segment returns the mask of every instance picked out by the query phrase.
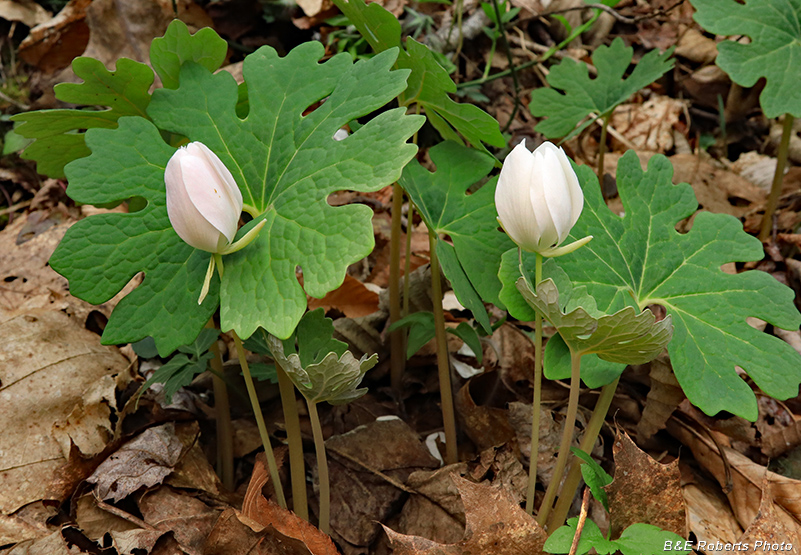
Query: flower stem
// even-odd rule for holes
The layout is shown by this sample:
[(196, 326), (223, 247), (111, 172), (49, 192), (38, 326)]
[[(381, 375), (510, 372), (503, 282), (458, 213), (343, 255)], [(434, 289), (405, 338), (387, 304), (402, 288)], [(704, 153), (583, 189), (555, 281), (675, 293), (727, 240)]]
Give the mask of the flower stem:
[(773, 215), (775, 211), (782, 188), (783, 177), (788, 155), (790, 139), (793, 131), (794, 116), (788, 113), (784, 117), (784, 121), (782, 135), (777, 156), (777, 165), (773, 180), (771, 191), (768, 198), (760, 230), (759, 237), (761, 241), (765, 242), (771, 234), (773, 223)]
[(435, 325), (437, 352), (437, 361), (443, 421), (446, 445), (445, 464), (455, 464), (458, 459), (456, 425), (449, 362), (447, 341), (442, 303), (443, 299), (440, 272), (440, 268), (436, 251), (437, 238), (433, 231), (429, 229), (430, 259), (433, 309)]
[[(535, 358), (532, 412), (532, 422), (529, 469), (529, 478), (526, 502), (526, 512), (533, 516), (536, 486), (539, 445), (540, 412), (543, 359), (542, 314), (537, 310), (535, 318)], [(535, 289), (542, 279), (542, 268), (543, 256), (536, 252), (535, 273)], [(521, 261), (521, 273), (522, 271), (522, 251), (518, 248)]]
[[(389, 294), (390, 298), (390, 324), (400, 320), (401, 316), (400, 293), (400, 250), (401, 216), (403, 201), (403, 190), (397, 182), (393, 184), (393, 201), (391, 221)], [(390, 339), (391, 352), (390, 367), (391, 386), (396, 395), (400, 394), (402, 377), (405, 365), (404, 336), (402, 329), (391, 332)]]
[(313, 401), (307, 400), (316, 453), (320, 490), (320, 496), (319, 505), (320, 509), (319, 518), (319, 529), (326, 534), (330, 534), (330, 485), (327, 460), (323, 436), (317, 409), (317, 403)]
[[(598, 437), (617, 388), (620, 377), (603, 387), (592, 414), (580, 444), (580, 449), (585, 452), (590, 453)], [(574, 464), (571, 468), (565, 481), (549, 522), (548, 530), (554, 530), (564, 523), (581, 478), (580, 464)]]
[(575, 429), (575, 423), (577, 414), (580, 388), (580, 366), (581, 354), (571, 348), (571, 379), (569, 399), (564, 429), (556, 463), (551, 481), (548, 486), (537, 519), (539, 524), (544, 527), (550, 513), (551, 507), (563, 475), (570, 451), (570, 447)]
[(603, 125), (602, 123), (601, 135), (598, 152), (598, 164), (597, 173), (599, 184), (603, 191), (604, 161), (606, 150), (607, 133), (611, 115), (611, 111), (602, 117)]
[(309, 520), (302, 439), (298, 409), (293, 383), (278, 360), (276, 358), (275, 363), (287, 434), (293, 502), (293, 509), (296, 514), (305, 520)]
[[(215, 406), (217, 442), (217, 471), (225, 488), (230, 491), (234, 490), (233, 428), (231, 419), (229, 397), (226, 384), (221, 377), (223, 373), (223, 366), (221, 353), (216, 339), (209, 347), (213, 357), (209, 362), (212, 369), (212, 378)], [(212, 318), (206, 326), (211, 329), (216, 328)]]
[(280, 507), (286, 509), (287, 505), (282, 486), (275, 457), (271, 445), (269, 436), (256, 392), (254, 384), (241, 340), (236, 332), (232, 330), (232, 332), (241, 368), (245, 381), (250, 401), (254, 412), (260, 436), (268, 463), (271, 479), (277, 498)]

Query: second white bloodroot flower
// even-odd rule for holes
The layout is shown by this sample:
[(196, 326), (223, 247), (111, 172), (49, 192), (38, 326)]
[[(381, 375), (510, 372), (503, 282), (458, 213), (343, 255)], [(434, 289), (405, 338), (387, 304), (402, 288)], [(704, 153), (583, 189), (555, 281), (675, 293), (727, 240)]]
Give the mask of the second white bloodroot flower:
[(243, 205), (242, 195), (230, 171), (210, 149), (200, 142), (193, 142), (178, 149), (170, 159), (165, 169), (166, 202), (169, 219), (178, 236), (192, 247), (212, 253), (198, 302), (202, 303), (208, 292), (215, 265), (222, 277), (223, 271), (222, 255), (230, 254), (243, 248), (253, 240), (266, 222), (261, 221), (239, 240), (234, 242)]
[(495, 192), (495, 200), (499, 223), (514, 242), (523, 250), (550, 257), (566, 254), (587, 243), (593, 237), (589, 236), (565, 246), (559, 247), (577, 221), (583, 208), (584, 197), (576, 175), (567, 156), (562, 149), (546, 141), (532, 153), (526, 148), (524, 140), (513, 149), (504, 162)]

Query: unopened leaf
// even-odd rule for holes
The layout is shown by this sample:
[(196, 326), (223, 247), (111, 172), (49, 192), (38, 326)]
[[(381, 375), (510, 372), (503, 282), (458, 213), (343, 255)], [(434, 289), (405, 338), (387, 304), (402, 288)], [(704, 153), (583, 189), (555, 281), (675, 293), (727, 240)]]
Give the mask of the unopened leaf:
[(367, 392), (367, 388), (357, 389), (366, 372), (378, 363), (378, 354), (369, 357), (365, 355), (358, 361), (349, 350), (340, 356), (333, 352), (328, 353), (320, 362), (303, 366), (297, 353), (285, 356), (282, 342), (274, 336), (270, 336), (270, 348), (275, 359), (279, 363), (298, 389), (309, 402), (319, 402), (326, 401), (332, 404), (344, 404), (359, 398)]
[(534, 128), (550, 138), (567, 136), (581, 120), (592, 113), (603, 117), (635, 93), (660, 77), (673, 66), (672, 49), (660, 54), (657, 50), (652, 50), (639, 61), (629, 77), (624, 79), (624, 74), (632, 62), (633, 48), (625, 46), (621, 37), (616, 37), (609, 46), (600, 45), (591, 58), (599, 74), (594, 79), (590, 79), (586, 64), (567, 58), (550, 70), (547, 80), (551, 88), (544, 87), (533, 90), (530, 105), (531, 113), (535, 116), (548, 116)]
[(640, 310), (627, 306), (610, 315), (601, 315), (596, 311), (592, 297), (586, 296), (586, 288), (581, 288), (583, 294), (577, 294), (576, 289), (564, 308), (560, 304), (560, 295), (552, 279), (547, 279), (538, 284), (536, 295), (532, 292), (524, 278), (520, 278), (517, 283), (518, 289), (526, 300), (539, 311), (555, 327), (566, 344), (577, 353), (595, 354), (607, 361), (628, 364), (643, 364), (653, 359), (665, 348), (672, 336), (672, 325), (670, 315), (657, 323), (651, 310)]
[(763, 110), (769, 119), (788, 112), (797, 117), (801, 117), (801, 74), (796, 67), (801, 56), (801, 3), (796, 0), (747, 0), (742, 3), (731, 0), (690, 0), (696, 11), (693, 18), (707, 31), (721, 35), (746, 35), (751, 39), (749, 44), (732, 41), (725, 41), (718, 43), (717, 65), (730, 76), (733, 81), (744, 87), (754, 86), (760, 78), (766, 78), (766, 85), (760, 96), (760, 102)]

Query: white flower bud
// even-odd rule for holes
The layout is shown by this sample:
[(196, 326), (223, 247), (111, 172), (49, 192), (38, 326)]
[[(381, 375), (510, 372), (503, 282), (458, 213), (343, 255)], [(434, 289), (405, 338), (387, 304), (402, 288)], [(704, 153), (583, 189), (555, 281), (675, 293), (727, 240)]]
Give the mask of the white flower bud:
[(224, 253), (233, 240), (238, 228), (238, 223), (243, 207), (242, 195), (231, 173), (222, 162), (210, 149), (200, 142), (193, 142), (177, 150), (168, 162), (165, 173), (167, 211), (171, 224), (179, 236), (192, 247), (214, 253)]
[(559, 256), (587, 242), (589, 237), (561, 249), (557, 248), (566, 238), (580, 216), (583, 207), (584, 197), (576, 175), (564, 151), (547, 141), (533, 152), (529, 152), (523, 140), (507, 157), (500, 174), (495, 194), (495, 202), (500, 224), (513, 241), (525, 251), (535, 252), (545, 256)]

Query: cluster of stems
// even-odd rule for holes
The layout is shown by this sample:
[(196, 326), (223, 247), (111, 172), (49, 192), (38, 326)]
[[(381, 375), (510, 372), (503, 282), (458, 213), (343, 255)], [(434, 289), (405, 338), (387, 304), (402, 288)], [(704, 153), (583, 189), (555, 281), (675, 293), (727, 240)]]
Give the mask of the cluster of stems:
[[(537, 514), (537, 522), (550, 533), (563, 524), (581, 480), (580, 465), (575, 459), (563, 483), (562, 480), (569, 461), (579, 403), (581, 354), (570, 347), (571, 363), (571, 376), (569, 398), (562, 437), (553, 474)], [(543, 351), (542, 314), (536, 310), (535, 323), (535, 353), (534, 386), (532, 410), (531, 452), (529, 466), (529, 478), (526, 502), (526, 511), (533, 516), (534, 512), (539, 444), (539, 433), (542, 377), (543, 371)], [(614, 396), (619, 378), (602, 389), (580, 444), (580, 449), (588, 453), (592, 451)], [(536, 285), (542, 281), (543, 256), (535, 252), (535, 284), (531, 289), (536, 291)], [(522, 250), (519, 248), (520, 271), (522, 276), (527, 279), (522, 260)], [(558, 494), (558, 500), (554, 506)]]

